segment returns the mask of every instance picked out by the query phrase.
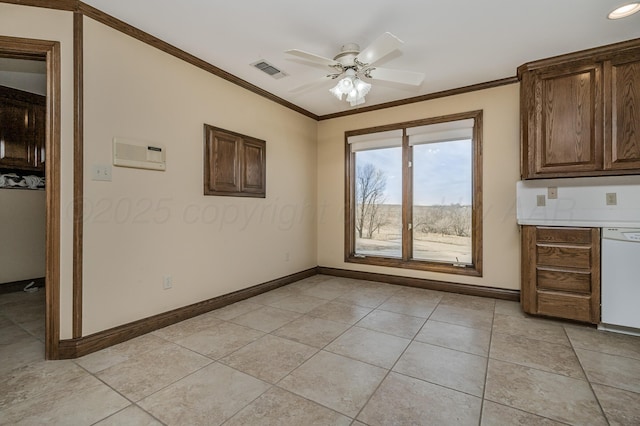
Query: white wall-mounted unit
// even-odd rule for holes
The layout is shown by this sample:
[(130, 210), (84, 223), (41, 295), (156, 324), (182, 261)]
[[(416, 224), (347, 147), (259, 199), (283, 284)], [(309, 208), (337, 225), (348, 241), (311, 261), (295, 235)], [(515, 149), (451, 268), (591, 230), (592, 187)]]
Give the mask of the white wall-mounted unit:
[(116, 166), (145, 169), (156, 170), (162, 171), (166, 170), (166, 150), (164, 146), (156, 143), (120, 138), (113, 138), (113, 164)]

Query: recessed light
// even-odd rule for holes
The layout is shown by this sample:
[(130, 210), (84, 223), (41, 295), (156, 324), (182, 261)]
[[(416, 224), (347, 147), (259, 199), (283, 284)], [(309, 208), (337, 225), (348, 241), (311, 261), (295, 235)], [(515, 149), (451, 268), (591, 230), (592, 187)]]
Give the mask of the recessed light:
[(639, 11), (640, 11), (640, 3), (636, 2), (632, 2), (634, 3), (629, 3), (621, 6), (617, 8), (610, 13), (609, 12), (608, 18), (614, 20), (623, 18), (631, 15)]

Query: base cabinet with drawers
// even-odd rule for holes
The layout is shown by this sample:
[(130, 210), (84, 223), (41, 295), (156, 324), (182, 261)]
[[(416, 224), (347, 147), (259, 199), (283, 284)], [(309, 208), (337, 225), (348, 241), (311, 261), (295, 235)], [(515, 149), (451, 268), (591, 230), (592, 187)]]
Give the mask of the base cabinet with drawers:
[(526, 313), (573, 320), (596, 324), (600, 322), (600, 228), (551, 227), (545, 226), (522, 226), (522, 275), (521, 304)]

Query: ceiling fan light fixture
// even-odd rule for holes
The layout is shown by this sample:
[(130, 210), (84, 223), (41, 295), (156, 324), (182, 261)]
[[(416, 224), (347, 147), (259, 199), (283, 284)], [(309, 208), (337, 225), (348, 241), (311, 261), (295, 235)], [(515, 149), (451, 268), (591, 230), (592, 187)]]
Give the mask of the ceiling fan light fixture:
[(631, 2), (633, 3), (628, 3), (619, 7), (615, 9), (609, 13), (608, 18), (613, 20), (618, 19), (624, 18), (633, 14), (640, 11), (640, 2)]
[(346, 94), (353, 90), (354, 86), (353, 80), (352, 77), (348, 76), (339, 81), (338, 83), (339, 89), (341, 93)]
[(340, 100), (342, 100), (343, 93), (340, 89), (338, 84), (329, 90), (330, 92)]
[(355, 88), (359, 94), (363, 97), (367, 95), (369, 92), (371, 88), (371, 84), (368, 83), (358, 78), (356, 78), (354, 84)]
[(348, 75), (340, 80), (337, 85), (329, 91), (340, 100), (342, 100), (343, 95), (346, 95), (346, 101), (350, 103), (353, 106), (359, 105), (365, 102), (365, 97), (369, 92), (371, 88), (371, 84), (367, 83), (353, 75)]

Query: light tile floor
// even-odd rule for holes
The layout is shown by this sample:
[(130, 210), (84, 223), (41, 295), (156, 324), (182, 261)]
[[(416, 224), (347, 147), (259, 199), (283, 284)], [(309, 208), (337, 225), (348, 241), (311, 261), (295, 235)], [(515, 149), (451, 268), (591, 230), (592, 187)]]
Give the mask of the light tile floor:
[(640, 425), (640, 338), (598, 331), (590, 327), (530, 317), (522, 313), (518, 303), (318, 275), (74, 360), (44, 362), (44, 292), (0, 294), (0, 424), (49, 425), (361, 425), (508, 425), (517, 424)]

